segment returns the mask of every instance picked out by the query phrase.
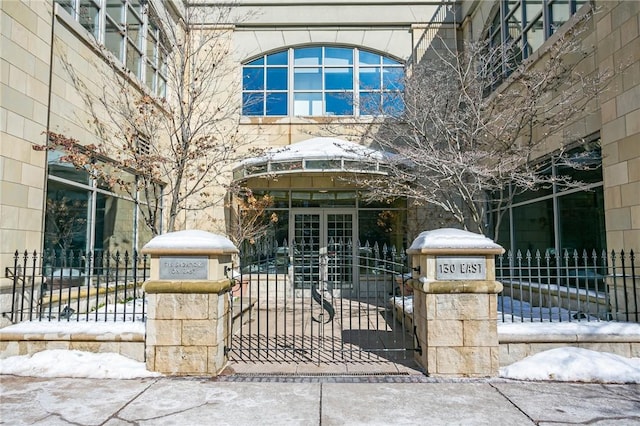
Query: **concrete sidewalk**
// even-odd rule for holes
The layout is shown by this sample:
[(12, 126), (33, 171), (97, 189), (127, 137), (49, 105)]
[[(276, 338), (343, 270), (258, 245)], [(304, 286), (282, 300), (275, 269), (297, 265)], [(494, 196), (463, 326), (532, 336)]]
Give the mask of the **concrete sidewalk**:
[(0, 376), (0, 423), (10, 425), (167, 425), (340, 425), (344, 424), (389, 425), (409, 424), (440, 425), (612, 424), (621, 425), (640, 425), (640, 385), (618, 385), (516, 382), (497, 379), (475, 380), (438, 380), (416, 375), (288, 377), (257, 375), (225, 375), (218, 378), (161, 378), (126, 380), (53, 379)]

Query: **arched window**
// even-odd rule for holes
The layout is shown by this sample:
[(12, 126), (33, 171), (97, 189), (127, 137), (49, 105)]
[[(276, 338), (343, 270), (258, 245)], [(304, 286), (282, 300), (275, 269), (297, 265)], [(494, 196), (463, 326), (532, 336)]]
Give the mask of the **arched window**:
[(250, 116), (341, 116), (394, 115), (403, 109), (402, 97), (404, 70), (404, 64), (376, 53), (360, 49), (335, 46), (306, 46), (288, 49), (264, 55), (243, 65), (243, 115)]

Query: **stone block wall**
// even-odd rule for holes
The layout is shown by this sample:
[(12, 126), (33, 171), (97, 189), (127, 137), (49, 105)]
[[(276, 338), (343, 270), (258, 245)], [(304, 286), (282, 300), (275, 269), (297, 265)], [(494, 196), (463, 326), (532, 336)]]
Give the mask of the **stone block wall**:
[[(5, 266), (13, 264), (13, 255), (16, 249), (40, 249), (43, 217), (45, 172), (45, 153), (32, 150), (32, 145), (46, 143), (46, 137), (42, 133), (46, 130), (49, 103), (48, 99), (51, 35), (51, 0), (40, 1), (13, 0), (0, 2), (0, 49), (2, 53), (0, 61), (0, 91), (1, 95), (0, 119), (0, 265)], [(8, 285), (8, 281), (0, 277), (0, 286)]]
[(423, 353), (418, 355), (420, 364), (433, 376), (453, 376), (482, 377), (496, 375), (499, 365), (499, 351), (497, 337), (497, 294), (468, 293), (454, 294), (425, 293), (417, 289), (414, 293), (414, 322), (417, 326), (418, 340)]
[(109, 324), (94, 325), (83, 332), (78, 331), (72, 332), (64, 331), (63, 327), (59, 327), (57, 322), (48, 322), (44, 323), (38, 323), (33, 327), (24, 328), (22, 324), (18, 324), (0, 329), (0, 359), (23, 355), (29, 355), (46, 350), (76, 350), (97, 353), (113, 352), (140, 362), (144, 362), (145, 356), (145, 345), (144, 326), (141, 322), (139, 327), (131, 322), (131, 329), (139, 328), (140, 331), (122, 331), (122, 327), (115, 331), (108, 331)]
[(225, 345), (228, 335), (228, 317), (230, 309), (229, 295), (226, 291), (210, 286), (211, 292), (198, 290), (203, 284), (194, 284), (192, 291), (186, 290), (190, 283), (166, 283), (174, 288), (175, 292), (167, 288), (157, 294), (154, 289), (154, 281), (146, 284), (148, 307), (146, 354), (147, 368), (151, 371), (174, 375), (217, 375), (226, 365)]
[(607, 244), (610, 249), (640, 250), (640, 30), (640, 1), (596, 1), (595, 28), (596, 58), (599, 71), (611, 71), (613, 76), (605, 92), (600, 99), (600, 114), (602, 122), (601, 137), (603, 160), (605, 216), (607, 234)]

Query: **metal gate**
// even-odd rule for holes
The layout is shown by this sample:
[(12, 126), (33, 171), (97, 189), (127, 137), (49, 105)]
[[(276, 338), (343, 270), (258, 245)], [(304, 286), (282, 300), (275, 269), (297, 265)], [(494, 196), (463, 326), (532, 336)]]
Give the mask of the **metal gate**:
[[(352, 240), (330, 237), (324, 244), (314, 235), (288, 243), (277, 244), (259, 243), (244, 249), (241, 254), (241, 264), (235, 274), (235, 284), (232, 293), (231, 335), (227, 343), (229, 359), (239, 361), (311, 362), (316, 363), (357, 360), (370, 360), (393, 361), (413, 356), (415, 338), (411, 315), (412, 297), (405, 285), (409, 272), (404, 251), (383, 245), (358, 244)], [(308, 226), (311, 217), (302, 217)]]

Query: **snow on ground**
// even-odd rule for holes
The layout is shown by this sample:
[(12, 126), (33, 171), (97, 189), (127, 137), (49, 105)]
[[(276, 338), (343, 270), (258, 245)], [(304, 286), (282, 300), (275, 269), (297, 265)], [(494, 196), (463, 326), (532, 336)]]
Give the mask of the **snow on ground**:
[(587, 382), (604, 383), (640, 383), (640, 358), (627, 358), (614, 354), (589, 350), (575, 347), (568, 347), (549, 350), (531, 356), (508, 366), (500, 369), (500, 377), (522, 380)]
[(115, 353), (93, 353), (74, 350), (67, 350), (57, 349), (55, 350), (47, 350), (30, 355), (9, 357), (0, 361), (0, 374), (8, 374), (12, 375), (50, 378), (61, 377), (103, 379), (128, 379), (160, 376), (160, 373), (146, 371), (145, 363), (136, 361)]
[[(542, 352), (500, 369), (500, 377), (518, 380), (582, 382), (601, 383), (640, 383), (640, 358), (627, 358), (608, 353), (572, 347), (565, 347)], [(159, 376), (161, 374), (147, 371), (143, 362), (138, 362), (114, 353), (91, 353), (73, 350), (46, 350), (32, 355), (18, 356), (0, 360), (0, 374), (51, 378), (62, 377), (105, 379), (128, 379)]]

